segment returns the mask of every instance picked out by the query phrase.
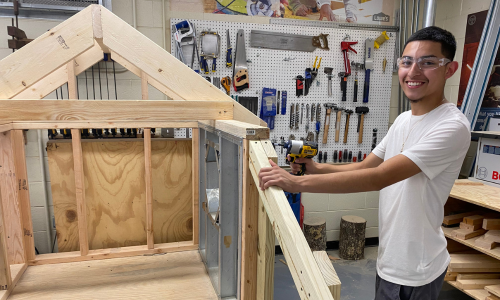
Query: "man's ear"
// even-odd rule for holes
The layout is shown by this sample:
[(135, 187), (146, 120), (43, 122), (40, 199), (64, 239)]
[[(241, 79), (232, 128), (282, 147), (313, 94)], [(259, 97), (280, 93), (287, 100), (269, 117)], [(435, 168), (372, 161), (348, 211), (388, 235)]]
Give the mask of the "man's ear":
[(458, 62), (454, 61), (451, 61), (447, 66), (446, 72), (445, 74), (445, 78), (447, 79), (453, 76), (458, 69), (459, 65)]

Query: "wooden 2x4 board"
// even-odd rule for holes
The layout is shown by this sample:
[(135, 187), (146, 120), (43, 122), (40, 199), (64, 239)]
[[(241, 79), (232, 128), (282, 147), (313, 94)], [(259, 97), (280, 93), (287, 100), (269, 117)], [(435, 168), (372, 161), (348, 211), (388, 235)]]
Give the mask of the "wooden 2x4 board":
[[(124, 140), (82, 140), (82, 146), (84, 166), (89, 250), (139, 245), (146, 244), (145, 162), (144, 155), (144, 145), (141, 139)], [(192, 147), (191, 140), (176, 140), (152, 139), (153, 209), (153, 226), (155, 243), (165, 243), (192, 240)], [(79, 251), (78, 223), (76, 211), (76, 203), (72, 146), (70, 141), (49, 141), (47, 147), (52, 194), (59, 252)]]

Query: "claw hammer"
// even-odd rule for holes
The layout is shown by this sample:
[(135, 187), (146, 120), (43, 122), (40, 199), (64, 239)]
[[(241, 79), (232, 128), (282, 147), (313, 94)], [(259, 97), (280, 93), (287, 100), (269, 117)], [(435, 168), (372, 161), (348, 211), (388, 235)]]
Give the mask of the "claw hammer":
[(336, 112), (336, 117), (335, 134), (335, 142), (337, 142), (339, 141), (340, 131), (340, 126), (342, 111), (346, 109), (341, 107), (336, 106), (338, 107), (334, 107), (334, 109)]
[(336, 108), (337, 106), (336, 104), (332, 103), (325, 103), (324, 105), (326, 109), (325, 119), (324, 128), (323, 140), (323, 144), (327, 144), (329, 126), (330, 122), (330, 117), (332, 108)]

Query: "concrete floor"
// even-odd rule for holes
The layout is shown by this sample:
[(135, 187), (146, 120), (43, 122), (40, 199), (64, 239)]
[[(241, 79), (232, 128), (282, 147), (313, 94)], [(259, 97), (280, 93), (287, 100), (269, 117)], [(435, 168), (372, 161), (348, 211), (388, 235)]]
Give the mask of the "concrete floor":
[[(357, 261), (351, 261), (339, 260), (333, 262), (334, 267), (342, 283), (341, 290), (341, 300), (370, 300), (374, 299), (375, 291), (376, 263), (378, 247), (367, 247), (365, 250), (365, 259)], [(288, 266), (279, 261), (280, 259), (285, 260), (284, 255), (276, 255), (275, 260), (274, 295), (274, 300), (300, 300), (300, 299), (291, 275), (289, 271)], [(441, 291), (439, 300), (472, 300), (472, 298), (460, 291), (449, 285), (445, 282)], [(338, 258), (338, 250), (329, 250), (328, 254)]]

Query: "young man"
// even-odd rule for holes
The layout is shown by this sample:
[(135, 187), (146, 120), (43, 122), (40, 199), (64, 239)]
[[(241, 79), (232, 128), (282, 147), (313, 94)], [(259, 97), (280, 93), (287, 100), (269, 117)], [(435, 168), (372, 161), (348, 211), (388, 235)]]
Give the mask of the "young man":
[[(436, 27), (427, 27), (413, 34), (406, 43), (402, 57), (398, 59), (400, 85), (411, 103), (411, 110), (400, 115), (395, 121), (382, 141), (363, 162), (339, 166), (315, 163), (310, 159), (299, 159), (296, 163), (305, 163), (307, 176), (294, 176), (279, 167), (271, 161), (272, 167), (262, 169), (259, 175), (261, 188), (278, 186), (289, 192), (350, 193), (381, 190), (379, 206), (379, 250), (377, 263), (376, 300), (437, 299), (441, 288), (450, 258), (446, 248), (447, 242), (440, 227), (444, 213), (444, 205), (460, 169), (470, 143), (469, 123), (461, 112), (444, 98), (445, 81), (454, 74), (459, 64), (453, 60), (456, 50), (456, 41), (451, 33)], [(293, 163), (292, 170), (296, 172), (299, 166)]]

